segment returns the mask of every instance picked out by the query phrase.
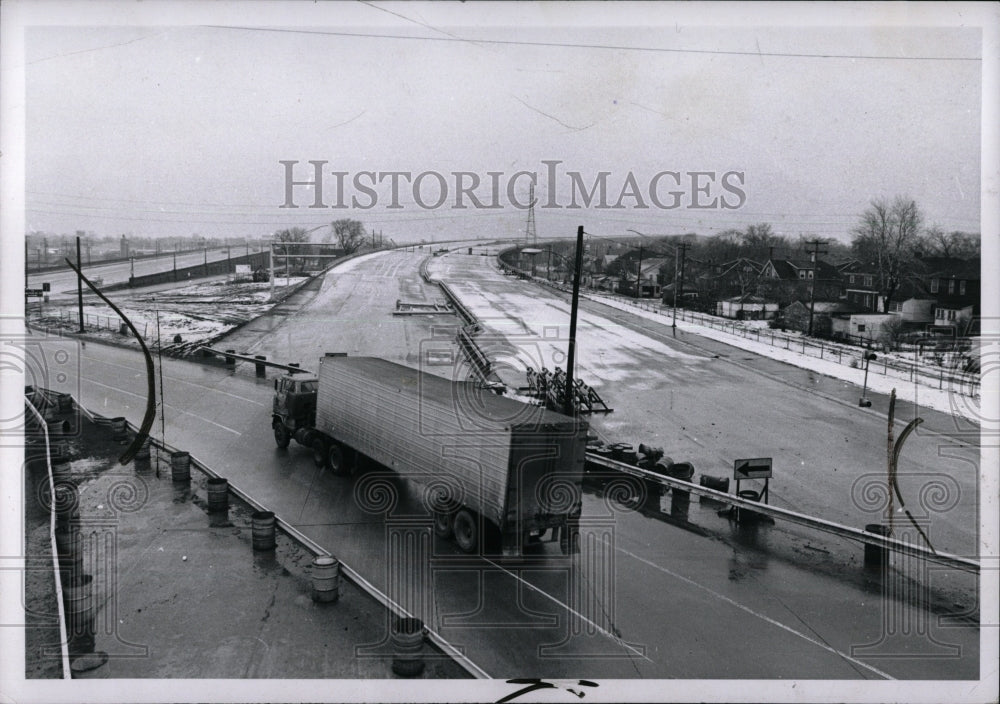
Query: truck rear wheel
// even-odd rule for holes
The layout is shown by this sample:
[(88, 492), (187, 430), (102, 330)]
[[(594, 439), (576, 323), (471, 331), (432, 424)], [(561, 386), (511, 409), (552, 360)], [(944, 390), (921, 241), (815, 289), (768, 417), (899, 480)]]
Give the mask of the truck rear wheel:
[(288, 447), (290, 443), (291, 437), (288, 431), (283, 424), (279, 423), (274, 426), (274, 436), (276, 444), (279, 449), (284, 449)]
[(322, 468), (327, 465), (328, 457), (328, 452), (326, 443), (322, 437), (317, 437), (312, 440), (311, 445), (312, 452), (314, 463), (317, 468)]
[(349, 470), (347, 454), (342, 446), (337, 441), (331, 441), (327, 450), (326, 455), (327, 459), (327, 463), (333, 474), (338, 475), (342, 475), (347, 474)]
[(477, 550), (479, 543), (479, 527), (477, 518), (470, 510), (462, 508), (455, 515), (453, 525), (454, 536), (456, 543), (461, 550), (466, 553), (473, 553)]
[(443, 539), (450, 539), (454, 534), (453, 521), (454, 523), (454, 514), (446, 512), (434, 512), (434, 531), (437, 536)]

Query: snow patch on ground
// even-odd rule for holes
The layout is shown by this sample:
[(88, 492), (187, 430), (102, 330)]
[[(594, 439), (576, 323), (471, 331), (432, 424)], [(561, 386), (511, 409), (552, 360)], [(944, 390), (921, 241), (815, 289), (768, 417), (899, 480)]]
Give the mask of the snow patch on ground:
[[(179, 335), (181, 343), (209, 342), (235, 327), (261, 315), (272, 307), (270, 282), (213, 281), (197, 283), (179, 288), (146, 293), (137, 293), (125, 300), (117, 299), (116, 304), (135, 327), (148, 346), (155, 349), (162, 343), (164, 347), (175, 344), (175, 337)], [(111, 308), (101, 303), (89, 303), (83, 307), (86, 335), (137, 346), (138, 342), (131, 332), (120, 333), (122, 320)], [(78, 331), (78, 307), (69, 304), (47, 306), (39, 317), (33, 318), (32, 322), (48, 329)], [(276, 295), (302, 282), (305, 277), (276, 277), (273, 285)]]
[[(677, 324), (678, 328), (746, 350), (750, 352), (855, 384), (859, 387), (859, 395), (864, 382), (864, 367), (854, 368), (833, 361), (821, 359), (753, 340), (678, 318)], [(895, 388), (897, 397), (941, 412), (959, 415), (978, 423), (982, 420), (979, 400), (951, 388), (937, 389), (899, 379), (882, 376), (878, 373), (879, 365), (874, 363), (869, 366), (867, 388), (877, 393), (888, 394)], [(662, 313), (646, 310), (625, 302), (602, 296), (580, 294), (590, 299), (662, 324), (670, 320), (667, 309)], [(860, 358), (862, 350), (855, 348), (854, 353)]]

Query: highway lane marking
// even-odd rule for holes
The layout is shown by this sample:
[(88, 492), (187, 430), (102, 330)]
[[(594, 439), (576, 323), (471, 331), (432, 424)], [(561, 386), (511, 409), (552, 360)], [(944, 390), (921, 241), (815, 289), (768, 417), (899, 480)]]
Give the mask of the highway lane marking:
[(650, 663), (654, 662), (641, 651), (627, 643), (620, 637), (602, 627), (579, 612), (542, 589), (537, 587), (518, 575), (513, 573), (497, 563), (487, 558), (483, 558), (485, 562), (491, 565), (561, 607), (601, 633), (625, 649), (629, 650)]
[[(240, 432), (218, 423), (212, 420), (186, 410), (168, 404), (164, 404), (165, 407), (185, 415), (188, 415), (201, 421), (209, 423), (238, 436), (243, 436)], [(104, 387), (116, 392), (123, 393), (142, 399), (146, 399), (146, 396), (98, 382), (91, 379), (84, 378), (82, 380), (92, 384)]]
[[(123, 368), (137, 373), (144, 372), (144, 368), (133, 367), (128, 365), (99, 359), (95, 357), (85, 356), (84, 359), (111, 366)], [(242, 396), (223, 391), (212, 387), (208, 387), (212, 392), (225, 395), (245, 401), (260, 406), (266, 406), (267, 404)], [(182, 383), (201, 388), (207, 388), (202, 384), (174, 377), (168, 377), (171, 381)]]
[(888, 680), (896, 680), (892, 676), (866, 663), (848, 655), (831, 646), (810, 637), (766, 615), (756, 611), (740, 603), (697, 582), (672, 571), (646, 559), (624, 548), (609, 543), (605, 538), (600, 537), (603, 542), (616, 550), (688, 584), (702, 590), (723, 601), (749, 614), (786, 631), (806, 641), (838, 656), (852, 663), (860, 666)]

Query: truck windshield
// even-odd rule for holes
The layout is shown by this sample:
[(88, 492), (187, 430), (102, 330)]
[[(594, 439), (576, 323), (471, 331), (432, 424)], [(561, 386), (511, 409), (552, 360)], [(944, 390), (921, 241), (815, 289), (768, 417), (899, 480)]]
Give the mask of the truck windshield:
[(304, 393), (307, 392), (315, 392), (317, 383), (314, 381), (304, 381), (299, 383), (299, 391)]

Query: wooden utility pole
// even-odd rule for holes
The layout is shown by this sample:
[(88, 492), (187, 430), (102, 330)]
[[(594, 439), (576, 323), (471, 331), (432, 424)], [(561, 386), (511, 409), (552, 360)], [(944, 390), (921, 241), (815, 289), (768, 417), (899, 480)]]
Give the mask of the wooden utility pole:
[(580, 283), (582, 264), (584, 227), (579, 225), (577, 235), (571, 308), (570, 327), (568, 347), (565, 396), (564, 403), (564, 413), (569, 416), (575, 417), (575, 397), (574, 376), (576, 334)]
[(826, 254), (828, 250), (819, 250), (820, 246), (826, 244), (825, 240), (813, 240), (806, 243), (809, 246), (813, 248), (811, 252), (811, 260), (813, 264), (813, 274), (811, 279), (810, 292), (810, 301), (809, 318), (807, 335), (812, 336), (813, 332), (814, 303), (815, 289), (815, 282), (819, 272), (818, 261), (818, 254)]
[[(676, 320), (678, 300), (679, 293), (683, 286), (685, 259), (685, 254), (687, 249), (691, 244), (682, 242), (675, 246), (675, 266), (674, 289), (673, 314), (672, 328), (676, 330)], [(677, 249), (680, 252), (678, 256)]]
[[(84, 325), (83, 302), (82, 296), (83, 282), (82, 273), (80, 273), (78, 275), (78, 301), (79, 323), (79, 333), (84, 333)], [(81, 251), (81, 241), (79, 235), (76, 238), (77, 269), (82, 272)]]
[(641, 267), (642, 263), (643, 247), (640, 242), (639, 250), (638, 265), (636, 288), (636, 298), (641, 298)]

